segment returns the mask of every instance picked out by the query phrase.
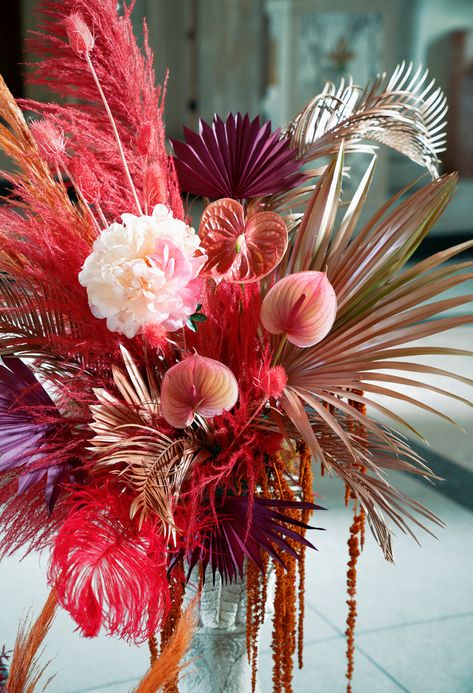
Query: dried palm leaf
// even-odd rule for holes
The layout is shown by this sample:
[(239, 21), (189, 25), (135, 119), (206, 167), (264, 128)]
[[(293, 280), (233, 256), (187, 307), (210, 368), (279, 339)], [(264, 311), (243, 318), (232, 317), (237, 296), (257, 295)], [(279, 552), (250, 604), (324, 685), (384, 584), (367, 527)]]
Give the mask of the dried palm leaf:
[(314, 97), (289, 125), (286, 133), (305, 161), (309, 161), (334, 154), (338, 151), (341, 140), (345, 142), (348, 151), (367, 151), (367, 147), (359, 144), (368, 141), (384, 144), (398, 151), (420, 165), (426, 167), (433, 177), (437, 177), (438, 155), (445, 148), (445, 129), (446, 99), (440, 88), (435, 88), (435, 80), (428, 80), (428, 71), (419, 67), (415, 72), (412, 64), (401, 63), (390, 78), (383, 74), (378, 76), (374, 83), (362, 89), (351, 82), (346, 83), (343, 79), (338, 88), (332, 83), (327, 83), (321, 94)]
[[(343, 412), (336, 412), (336, 420), (343, 432), (343, 439), (317, 412), (306, 409), (298, 397), (289, 391), (284, 395), (289, 399), (284, 404), (289, 417), (294, 419), (294, 423), (280, 420), (280, 412), (276, 411), (275, 419), (261, 418), (257, 423), (258, 427), (283, 432), (290, 446), (292, 440), (300, 437), (304, 425), (306, 426), (304, 437), (311, 440), (313, 452), (322, 463), (326, 472), (337, 476), (364, 507), (372, 531), (383, 551), (387, 560), (393, 561), (391, 536), (394, 527), (416, 538), (409, 524), (413, 523), (430, 533), (419, 517), (441, 526), (441, 521), (426, 508), (399, 491), (389, 482), (388, 477), (393, 471), (410, 473), (433, 481), (437, 478), (404, 437), (387, 425), (373, 425), (369, 418), (358, 413), (359, 421), (354, 426), (352, 418)], [(298, 420), (300, 416), (304, 417), (305, 424)]]
[[(37, 620), (30, 626), (25, 622), (20, 626), (14, 648), (6, 689), (10, 693), (34, 693), (48, 665), (41, 666), (38, 661), (38, 652), (53, 622), (57, 605), (56, 593), (52, 590)], [(49, 685), (53, 677), (51, 677), (43, 684), (43, 690)]]
[(266, 199), (267, 208), (276, 211), (286, 218), (290, 226), (300, 220), (300, 216), (293, 211), (306, 207), (319, 178), (326, 170), (326, 166), (320, 166), (320, 161), (337, 154), (343, 143), (346, 153), (375, 153), (377, 144), (383, 144), (394, 149), (427, 169), (433, 178), (438, 178), (439, 154), (443, 151), (446, 140), (445, 129), (446, 99), (441, 89), (435, 87), (435, 80), (428, 80), (428, 71), (419, 67), (414, 73), (413, 64), (406, 65), (403, 61), (389, 79), (385, 73), (378, 75), (373, 84), (362, 88), (342, 79), (338, 87), (328, 81), (322, 92), (314, 97), (306, 107), (288, 124), (285, 134), (306, 164), (318, 163), (315, 169), (306, 168), (306, 183), (287, 192), (272, 195)]
[(94, 390), (99, 403), (91, 406), (93, 420), (91, 427), (95, 434), (91, 448), (96, 457), (96, 469), (109, 469), (119, 476), (136, 495), (130, 510), (132, 517), (138, 515), (141, 523), (149, 514), (156, 514), (162, 522), (166, 532), (174, 532), (173, 505), (190, 470), (195, 464), (204, 460), (210, 455), (193, 434), (172, 438), (160, 430), (160, 409), (155, 376), (152, 369), (148, 367), (147, 384), (127, 349), (121, 347), (127, 374), (115, 367), (113, 371), (114, 382), (121, 396), (121, 401), (104, 389)]
[[(444, 209), (455, 190), (456, 176), (445, 176), (426, 185), (401, 202), (402, 190), (359, 230), (358, 222), (373, 174), (372, 162), (347, 209), (339, 221), (343, 150), (342, 146), (336, 158), (328, 167), (313, 194), (296, 235), (292, 253), (287, 257), (283, 271), (326, 270), (337, 295), (338, 311), (334, 327), (324, 340), (313, 347), (300, 349), (288, 343), (282, 346), (279, 338), (273, 338), (273, 347), (285, 369), (288, 379), (281, 404), (291, 422), (311, 447), (313, 454), (341, 477), (364, 506), (380, 543), (386, 547), (387, 524), (381, 529), (378, 482), (369, 485), (358, 473), (367, 466), (365, 457), (354, 444), (348, 427), (341, 424), (346, 418), (399, 453), (399, 448), (375, 420), (360, 413), (361, 406), (377, 412), (416, 435), (420, 435), (410, 423), (380, 401), (380, 397), (406, 402), (453, 423), (452, 419), (429, 404), (402, 391), (404, 386), (450, 397), (468, 406), (472, 403), (449, 390), (425, 382), (421, 375), (439, 376), (473, 386), (473, 380), (435, 367), (410, 361), (406, 357), (434, 354), (461, 353), (456, 350), (427, 348), (409, 343), (472, 321), (473, 315), (449, 315), (444, 313), (471, 302), (473, 296), (461, 295), (436, 300), (437, 296), (473, 278), (473, 261), (451, 262), (455, 256), (473, 246), (470, 241), (409, 266), (408, 262)], [(352, 463), (341, 468), (336, 458), (328, 456), (314, 429), (314, 420), (329, 428)], [(400, 500), (388, 495), (384, 500), (383, 513), (388, 518), (387, 507), (394, 511)], [(348, 468), (353, 478), (349, 484)]]

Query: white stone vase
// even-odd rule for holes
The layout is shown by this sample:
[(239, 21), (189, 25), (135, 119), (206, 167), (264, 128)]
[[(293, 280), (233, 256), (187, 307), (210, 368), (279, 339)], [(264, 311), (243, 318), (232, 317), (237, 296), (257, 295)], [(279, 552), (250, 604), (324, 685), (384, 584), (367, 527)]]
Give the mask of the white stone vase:
[[(179, 693), (251, 693), (251, 672), (247, 657), (246, 646), (246, 580), (226, 585), (217, 573), (214, 584), (212, 574), (208, 574), (203, 587), (200, 604), (198, 608), (198, 627), (193, 639), (188, 657), (189, 666), (185, 669), (179, 685)], [(192, 598), (190, 587), (185, 600)]]

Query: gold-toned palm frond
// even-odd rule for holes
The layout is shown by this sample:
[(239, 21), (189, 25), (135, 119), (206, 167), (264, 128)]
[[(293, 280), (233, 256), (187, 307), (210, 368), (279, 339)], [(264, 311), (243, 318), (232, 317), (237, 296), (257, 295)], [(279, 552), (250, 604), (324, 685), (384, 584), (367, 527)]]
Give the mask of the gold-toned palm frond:
[(341, 81), (338, 87), (328, 82), (321, 93), (313, 98), (309, 104), (297, 115), (287, 128), (287, 135), (305, 161), (310, 161), (335, 154), (343, 139), (348, 151), (367, 151), (366, 143), (371, 142), (383, 144), (400, 152), (428, 170), (433, 177), (437, 177), (438, 156), (445, 146), (445, 117), (447, 110), (446, 99), (441, 89), (435, 86), (435, 80), (428, 80), (428, 71), (419, 67), (415, 72), (412, 64), (401, 63), (389, 79), (386, 74), (379, 75), (372, 85), (368, 85), (363, 89), (350, 82)]
[(94, 390), (98, 403), (91, 406), (93, 420), (91, 427), (95, 434), (92, 440), (92, 450), (96, 458), (95, 468), (112, 470), (135, 494), (130, 510), (132, 517), (139, 514), (140, 522), (153, 513), (159, 517), (167, 533), (175, 530), (173, 508), (176, 499), (192, 467), (209, 456), (193, 433), (173, 439), (160, 430), (160, 412), (157, 381), (152, 369), (148, 365), (146, 382), (128, 351), (122, 347), (126, 373), (117, 368), (113, 370), (114, 381), (122, 400), (103, 389)]

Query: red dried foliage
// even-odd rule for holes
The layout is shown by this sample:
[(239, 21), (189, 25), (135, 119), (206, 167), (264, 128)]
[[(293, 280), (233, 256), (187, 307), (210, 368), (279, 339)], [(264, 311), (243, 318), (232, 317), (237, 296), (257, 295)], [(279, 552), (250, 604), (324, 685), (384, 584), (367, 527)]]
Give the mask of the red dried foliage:
[(60, 105), (25, 102), (24, 105), (43, 115), (54, 115), (68, 134), (68, 152), (72, 158), (85, 161), (101, 185), (99, 204), (107, 216), (115, 218), (121, 213), (135, 210), (133, 195), (126, 178), (115, 139), (95, 83), (86, 62), (86, 54), (90, 57), (115, 120), (132, 178), (144, 210), (159, 202), (167, 204), (180, 219), (184, 215), (173, 162), (166, 152), (163, 121), (164, 87), (156, 86), (153, 65), (153, 54), (148, 43), (147, 28), (144, 24), (144, 50), (140, 50), (133, 32), (131, 17), (134, 2), (125, 5), (122, 16), (118, 13), (116, 0), (42, 0), (38, 11), (44, 20), (29, 42), (29, 50), (40, 59), (33, 64), (29, 81), (47, 87), (62, 98), (72, 97), (81, 103)]
[(166, 573), (166, 552), (163, 538), (154, 522), (145, 522), (138, 530), (138, 524), (129, 518), (130, 501), (123, 493), (117, 494), (110, 485), (99, 488), (84, 490), (76, 494), (68, 516), (57, 535), (50, 563), (49, 580), (56, 590), (59, 602), (72, 616), (85, 636), (90, 637), (97, 635), (102, 626), (109, 634), (117, 634), (130, 641), (141, 642), (153, 636), (160, 626), (170, 607), (168, 579)]
[(68, 516), (69, 508), (66, 502), (66, 495), (62, 494), (54, 507), (53, 512), (49, 513), (45, 501), (44, 483), (36, 484), (32, 486), (19, 495), (17, 495), (19, 470), (12, 470), (0, 476), (0, 524), (2, 528), (2, 543), (0, 553), (0, 558), (16, 551), (22, 551), (25, 555), (32, 551), (50, 547), (58, 531)]
[(189, 337), (189, 346), (195, 348), (199, 354), (219, 360), (227, 365), (237, 377), (240, 390), (240, 403), (246, 397), (254, 396), (252, 402), (263, 399), (265, 386), (260, 383), (261, 369), (269, 367), (271, 355), (268, 345), (262, 347), (258, 334), (260, 324), (261, 298), (260, 286), (258, 282), (244, 286), (222, 282), (217, 288), (209, 281), (205, 286), (202, 298), (202, 312), (208, 319), (204, 322), (199, 324), (198, 331)]
[(205, 465), (200, 465), (193, 474), (191, 485), (192, 504), (197, 508), (204, 492), (212, 497), (217, 486), (240, 493), (242, 483), (252, 496), (256, 484), (262, 473), (266, 459), (276, 453), (281, 444), (281, 435), (252, 427), (251, 422), (266, 401), (267, 375), (270, 364), (271, 354), (268, 346), (262, 346), (258, 336), (259, 319), (261, 300), (259, 284), (242, 286), (223, 283), (217, 287), (207, 284), (202, 301), (202, 312), (208, 319), (199, 325), (197, 333), (189, 335), (188, 348), (194, 348), (200, 354), (220, 361), (229, 367), (237, 378), (239, 389), (239, 399), (233, 410), (213, 419), (212, 441), (215, 457)]

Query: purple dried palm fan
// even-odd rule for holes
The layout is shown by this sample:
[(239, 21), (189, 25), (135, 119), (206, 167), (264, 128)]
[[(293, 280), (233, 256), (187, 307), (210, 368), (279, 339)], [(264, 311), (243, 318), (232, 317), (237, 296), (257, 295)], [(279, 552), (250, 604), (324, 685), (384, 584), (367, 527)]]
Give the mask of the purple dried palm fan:
[(58, 465), (41, 465), (40, 447), (55, 431), (59, 422), (60, 414), (48, 394), (29, 368), (18, 358), (8, 357), (0, 367), (0, 473), (19, 467), (25, 467), (18, 480), (18, 493), (21, 493), (46, 476), (46, 503), (51, 510), (57, 494), (56, 485), (64, 470)]
[[(224, 582), (231, 582), (238, 579), (243, 579), (245, 559), (250, 559), (263, 571), (264, 565), (261, 559), (261, 550), (266, 552), (275, 560), (284, 566), (284, 559), (280, 554), (288, 553), (298, 559), (298, 555), (286, 539), (290, 539), (306, 547), (315, 548), (297, 529), (322, 529), (311, 527), (303, 522), (285, 514), (283, 510), (323, 510), (324, 508), (307, 502), (276, 499), (255, 498), (251, 508), (247, 496), (228, 496), (217, 509), (217, 518), (212, 517), (211, 526), (202, 530), (196, 547), (191, 551), (184, 554), (189, 568), (189, 576), (196, 565), (201, 564), (205, 575), (205, 570), (209, 564), (215, 580), (217, 571)], [(250, 522), (248, 517), (252, 513)]]
[(301, 172), (302, 161), (296, 158), (297, 154), (295, 149), (291, 147), (288, 140), (281, 137), (280, 128), (271, 133), (271, 123), (267, 122), (261, 125), (258, 117), (251, 121), (248, 115), (243, 116), (239, 114), (229, 114), (225, 121), (215, 114), (211, 125), (200, 119), (199, 134), (184, 127), (185, 143), (177, 140), (172, 140), (175, 154), (175, 164), (181, 187), (186, 192), (209, 198), (219, 198), (228, 197), (240, 199), (264, 196), (291, 189), (303, 181), (305, 177)]

